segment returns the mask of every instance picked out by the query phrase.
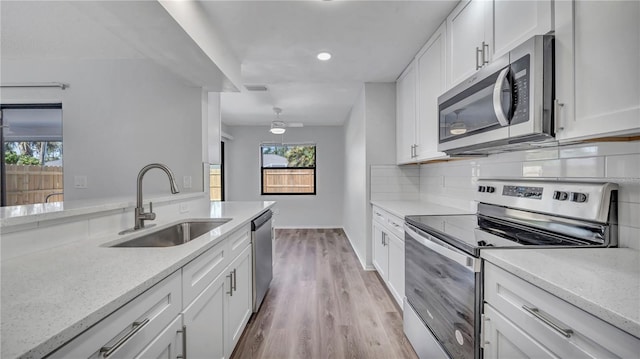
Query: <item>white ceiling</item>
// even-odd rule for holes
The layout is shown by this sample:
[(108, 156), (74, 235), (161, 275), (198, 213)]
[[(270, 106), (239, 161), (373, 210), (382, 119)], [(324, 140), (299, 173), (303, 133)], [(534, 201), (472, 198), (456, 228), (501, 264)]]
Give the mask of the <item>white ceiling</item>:
[[(230, 58), (240, 62), (242, 84), (265, 85), (269, 91), (259, 92), (222, 93), (222, 119), (226, 125), (268, 125), (275, 118), (273, 106), (282, 108), (281, 119), (288, 122), (301, 122), (307, 125), (342, 125), (365, 82), (393, 82), (456, 4), (457, 0), (433, 1), (350, 1), (346, 0), (248, 1), (195, 0), (214, 29), (221, 34)], [(68, 58), (83, 59), (106, 58), (118, 59), (150, 57), (194, 85), (220, 82), (221, 73), (211, 59), (195, 43), (193, 37), (185, 33), (157, 1), (0, 1), (2, 58)], [(316, 54), (321, 51), (330, 51), (334, 57), (328, 62), (317, 61)]]
[[(435, 1), (202, 1), (203, 8), (241, 62), (243, 84), (266, 85), (267, 92), (222, 93), (222, 120), (226, 125), (267, 125), (274, 119), (273, 106), (282, 108), (281, 120), (291, 122), (301, 122), (307, 125), (342, 125), (365, 82), (393, 82), (457, 3), (457, 0)], [(334, 57), (328, 62), (317, 61), (316, 54), (321, 51), (329, 51)]]

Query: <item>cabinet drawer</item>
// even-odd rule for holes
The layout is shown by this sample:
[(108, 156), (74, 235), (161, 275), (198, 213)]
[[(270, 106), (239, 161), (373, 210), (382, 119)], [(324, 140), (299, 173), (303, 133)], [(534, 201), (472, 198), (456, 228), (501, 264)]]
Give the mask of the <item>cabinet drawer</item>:
[(247, 245), (250, 245), (251, 241), (251, 228), (250, 223), (232, 233), (228, 236), (225, 242), (229, 244), (229, 256), (231, 259), (235, 258), (244, 250)]
[(490, 263), (485, 262), (484, 292), (485, 302), (489, 304), (536, 340), (560, 357), (620, 357), (624, 358), (635, 357), (640, 350), (640, 340), (569, 303), (513, 275)]
[(230, 247), (227, 240), (223, 239), (222, 241), (183, 267), (182, 272), (183, 298), (183, 302), (186, 307), (217, 277), (230, 262)]
[(112, 348), (110, 356), (116, 358), (133, 358), (139, 353), (168, 325), (178, 316), (182, 308), (181, 295), (181, 280), (180, 271), (177, 271), (98, 323), (52, 354), (49, 358), (104, 358), (101, 349)]
[(398, 237), (403, 240), (404, 238), (404, 220), (401, 218), (391, 214), (388, 212), (378, 207), (373, 206), (372, 215), (372, 220), (382, 225), (389, 233), (393, 233)]

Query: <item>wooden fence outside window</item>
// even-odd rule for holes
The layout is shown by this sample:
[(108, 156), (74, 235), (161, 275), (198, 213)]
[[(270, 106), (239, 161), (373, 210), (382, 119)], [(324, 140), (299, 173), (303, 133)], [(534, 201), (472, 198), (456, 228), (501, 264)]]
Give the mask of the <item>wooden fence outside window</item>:
[(304, 194), (311, 194), (315, 193), (315, 169), (291, 169), (287, 168), (273, 169), (265, 169), (263, 171), (263, 194), (291, 193), (295, 194), (299, 193)]
[(50, 196), (49, 202), (56, 202), (63, 201), (63, 166), (57, 166), (21, 165), (9, 164), (5, 164), (6, 198), (6, 206), (44, 203), (47, 196), (51, 194), (58, 193), (58, 195)]

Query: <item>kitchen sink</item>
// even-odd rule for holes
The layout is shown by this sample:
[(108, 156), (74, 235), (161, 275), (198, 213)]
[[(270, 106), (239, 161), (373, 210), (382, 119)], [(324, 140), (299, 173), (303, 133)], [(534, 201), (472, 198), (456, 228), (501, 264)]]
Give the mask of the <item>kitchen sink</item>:
[(232, 219), (208, 219), (206, 220), (190, 220), (178, 223), (169, 227), (134, 238), (111, 246), (112, 247), (170, 247), (186, 243), (230, 221)]

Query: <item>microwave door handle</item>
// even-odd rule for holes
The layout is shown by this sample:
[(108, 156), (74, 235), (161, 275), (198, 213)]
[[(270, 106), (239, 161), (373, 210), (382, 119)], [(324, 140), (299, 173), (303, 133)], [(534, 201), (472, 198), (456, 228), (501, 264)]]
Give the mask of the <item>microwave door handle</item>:
[(493, 105), (495, 114), (501, 126), (504, 127), (509, 125), (509, 121), (502, 109), (502, 85), (506, 79), (509, 72), (509, 66), (501, 71), (498, 77), (494, 86), (493, 97)]

